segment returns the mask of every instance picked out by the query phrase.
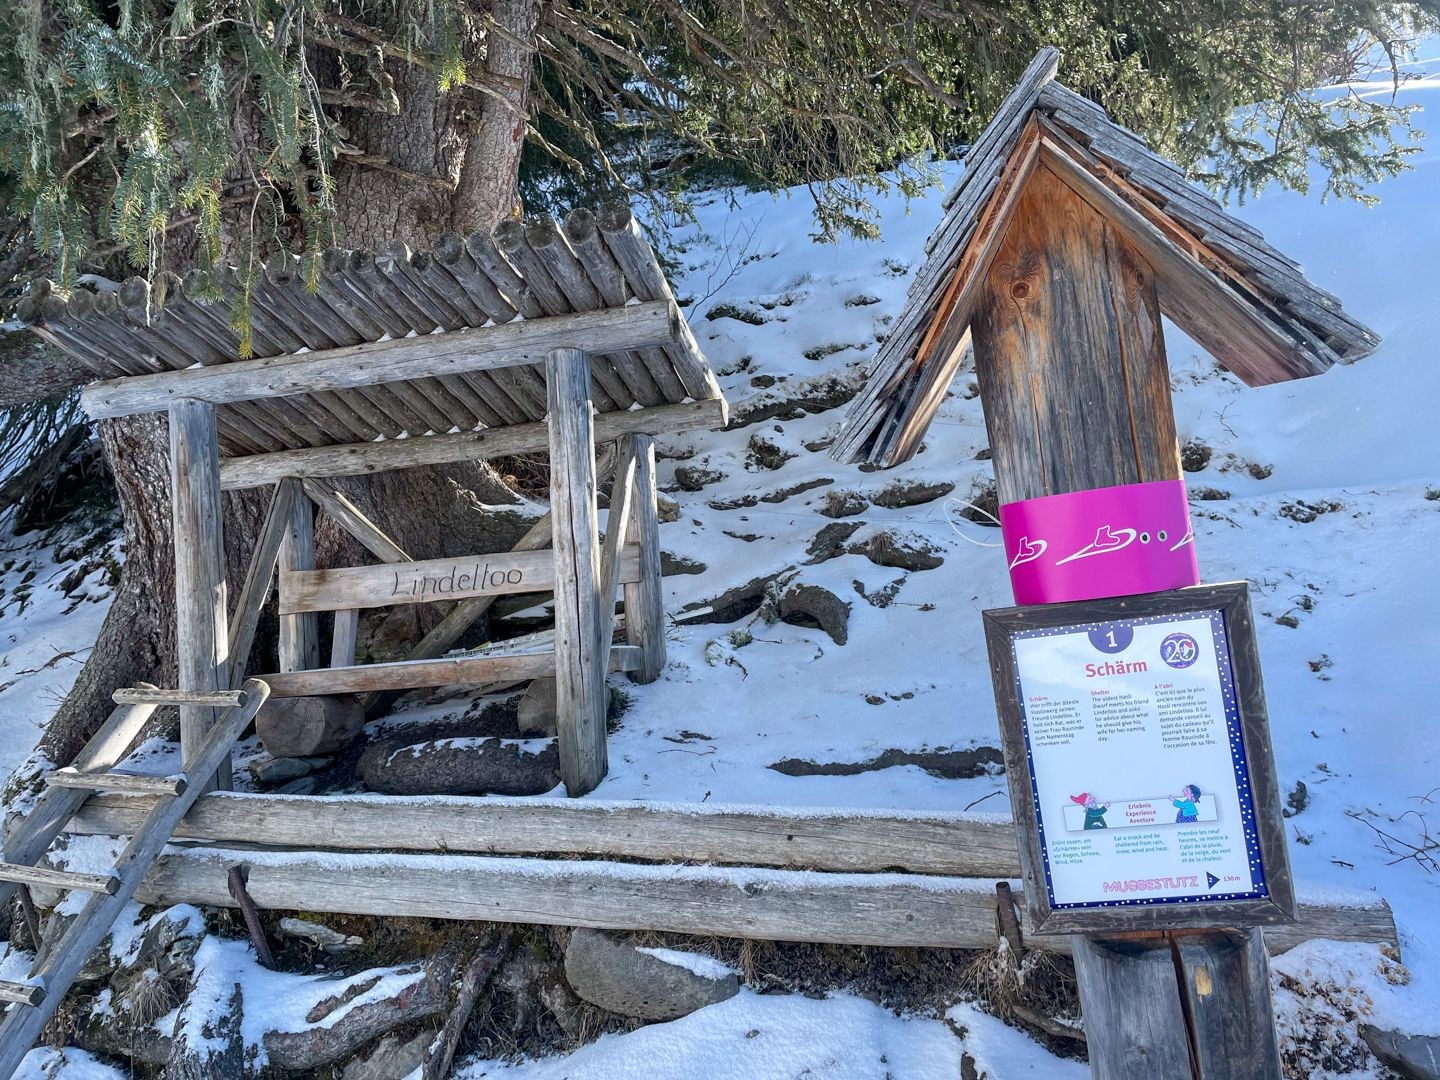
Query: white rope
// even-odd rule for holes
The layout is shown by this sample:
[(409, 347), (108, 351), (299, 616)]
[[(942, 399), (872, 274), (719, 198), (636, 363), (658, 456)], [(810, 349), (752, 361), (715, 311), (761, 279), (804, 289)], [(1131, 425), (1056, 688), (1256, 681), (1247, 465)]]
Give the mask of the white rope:
[(1000, 524), (999, 520), (992, 514), (970, 501), (955, 497), (946, 500), (947, 522), (954, 533), (969, 544), (984, 548), (1003, 548), (1003, 543), (981, 541), (968, 536), (957, 523), (957, 518), (969, 521), (957, 508), (967, 508), (994, 522), (997, 528)]

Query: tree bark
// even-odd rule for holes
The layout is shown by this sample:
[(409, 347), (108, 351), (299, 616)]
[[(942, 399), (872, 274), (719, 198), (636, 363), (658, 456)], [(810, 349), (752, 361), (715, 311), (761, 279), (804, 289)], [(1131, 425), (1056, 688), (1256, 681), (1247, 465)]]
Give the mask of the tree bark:
[[(530, 63), (538, 7), (535, 0), (496, 0), (494, 18), (509, 34), (477, 35), (472, 47), (476, 67), (483, 44), (485, 69), (514, 82), (504, 92), (510, 106), (464, 91), (440, 92), (434, 73), (393, 59), (386, 62), (403, 106), (398, 116), (347, 107), (338, 116), (364, 153), (388, 156), (394, 167), (453, 184), (454, 193), (387, 171), (342, 163), (336, 167), (337, 225), (346, 246), (376, 248), (397, 240), (427, 250), (449, 229), (488, 229), (514, 212)], [(176, 686), (175, 600), (166, 420), (159, 416), (142, 416), (102, 422), (100, 432), (105, 456), (114, 476), (125, 527), (126, 558), (119, 586), (89, 661), (41, 740), (40, 748), (54, 764), (67, 763), (108, 713), (110, 693), (140, 680)], [(536, 516), (486, 463), (478, 461), (455, 466), (422, 468), (333, 481), (414, 558), (509, 550)], [(226, 493), (224, 504), (224, 541), (232, 596), (237, 595), (264, 517), (268, 491)], [(372, 561), (359, 545), (323, 516), (317, 531), (317, 560), (322, 567)], [(273, 651), (274, 619), (269, 615), (258, 633), (253, 671), (270, 668), (258, 655)], [(168, 244), (168, 260), (195, 255), (178, 235)], [(254, 111), (237, 102), (235, 126), (253, 129)], [(416, 638), (423, 629), (416, 611)]]

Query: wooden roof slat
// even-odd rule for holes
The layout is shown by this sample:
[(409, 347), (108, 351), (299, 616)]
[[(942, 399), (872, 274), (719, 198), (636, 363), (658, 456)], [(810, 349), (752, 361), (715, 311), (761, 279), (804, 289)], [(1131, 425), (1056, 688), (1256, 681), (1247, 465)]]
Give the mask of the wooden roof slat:
[(945, 216), (925, 244), (926, 257), (911, 284), (905, 305), (871, 364), (866, 385), (850, 406), (845, 429), (830, 450), (838, 459), (894, 464), (913, 454), (961, 358), (969, 317), (968, 307), (954, 301), (958, 283), (984, 274), (987, 260), (971, 250), (991, 239), (987, 230), (976, 228), (1005, 196), (1003, 178), (1012, 167), (1027, 123), (1035, 117), (1053, 125), (1047, 138), (1047, 166), (1065, 172), (1070, 184), (1108, 217), (1114, 217), (1163, 274), (1161, 307), (1245, 381), (1256, 384), (1306, 376), (1370, 353), (1379, 337), (1345, 312), (1334, 296), (1305, 279), (1299, 265), (1274, 249), (1256, 229), (1230, 215), (1208, 194), (1193, 186), (1178, 167), (1153, 153), (1141, 138), (1113, 123), (1100, 107), (1053, 81), (1060, 53), (1048, 48), (1039, 53), (966, 156), (964, 174), (943, 201)]
[[(73, 306), (48, 283), (36, 282), (20, 307), (21, 320), (103, 380), (82, 398), (106, 416), (166, 407), (168, 397), (182, 393), (214, 398), (223, 454), (249, 455), (533, 424), (547, 415), (544, 351), (525, 351), (538, 342), (584, 348), (592, 355), (592, 398), (602, 411), (660, 408), (694, 398), (724, 402), (713, 374), (678, 310), (649, 245), (627, 206), (605, 236), (589, 211), (575, 214), (572, 229), (547, 218), (507, 228), (514, 242), (499, 246), (493, 234), (443, 235), (432, 254), (391, 243), (379, 253), (329, 249), (304, 268), (296, 256), (281, 252), (248, 278), (228, 266), (193, 271), (183, 280), (162, 272), (152, 283), (134, 278), (115, 295), (76, 291)], [(535, 321), (585, 315), (574, 326), (600, 330), (580, 339)], [(247, 311), (246, 358), (231, 313)], [(345, 371), (326, 366), (346, 356)], [(521, 349), (503, 356), (502, 341)]]

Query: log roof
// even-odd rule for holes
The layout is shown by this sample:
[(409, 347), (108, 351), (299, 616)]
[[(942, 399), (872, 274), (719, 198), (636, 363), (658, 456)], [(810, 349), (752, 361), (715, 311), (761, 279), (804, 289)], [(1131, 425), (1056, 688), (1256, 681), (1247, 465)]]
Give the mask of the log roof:
[(1214, 198), (1188, 181), (1181, 169), (1151, 151), (1142, 139), (1113, 122), (1100, 107), (1054, 81), (1061, 53), (1055, 48), (1042, 49), (966, 155), (964, 175), (943, 200), (944, 218), (926, 243), (926, 259), (911, 284), (907, 302), (870, 366), (867, 386), (851, 405), (844, 431), (831, 452), (839, 460), (895, 465), (913, 456), (967, 348), (973, 304), (1020, 190), (1038, 163), (1056, 172), (1142, 252), (1156, 273), (1162, 311), (1247, 384), (1259, 385), (1312, 375), (1365, 356), (1378, 347), (1379, 337), (1344, 311), (1337, 297), (1308, 281), (1299, 265), (1270, 245), (1259, 231), (1229, 214)]
[[(561, 223), (548, 217), (504, 223), (491, 234), (445, 235), (431, 252), (416, 252), (397, 242), (379, 251), (330, 249), (309, 266), (289, 253), (277, 254), (249, 284), (233, 268), (132, 278), (113, 291), (74, 290), (67, 295), (46, 280), (34, 282), (15, 314), (36, 333), (75, 358), (98, 379), (81, 396), (93, 416), (146, 410), (116, 403), (169, 393), (179, 395), (226, 383), (228, 396), (215, 396), (222, 454), (235, 457), (536, 423), (547, 411), (543, 347), (606, 340), (611, 351), (592, 354), (593, 401), (602, 414), (700, 400), (724, 402), (714, 375), (676, 307), (666, 278), (628, 205), (616, 204), (601, 211), (575, 210)], [(508, 347), (523, 351), (479, 370), (425, 365), (422, 353), (502, 351)], [(283, 380), (287, 366), (331, 357), (329, 382)], [(383, 365), (404, 377), (385, 380), (343, 374), (344, 366)], [(230, 316), (245, 299), (251, 316), (248, 357)], [(235, 378), (196, 378), (195, 368), (222, 369), (235, 364)], [(595, 312), (569, 332), (566, 316)], [(605, 337), (585, 339), (583, 329), (603, 324)], [(441, 349), (441, 336), (455, 335), (456, 350)]]

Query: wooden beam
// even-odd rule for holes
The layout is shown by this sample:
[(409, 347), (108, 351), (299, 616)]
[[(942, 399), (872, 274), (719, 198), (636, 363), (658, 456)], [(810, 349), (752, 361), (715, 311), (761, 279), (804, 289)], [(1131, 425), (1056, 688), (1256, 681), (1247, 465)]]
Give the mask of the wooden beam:
[(1143, 215), (1083, 167), (1063, 145), (1064, 136), (1051, 128), (1042, 142), (1042, 158), (1046, 165), (1120, 232), (1145, 256), (1161, 283), (1160, 293), (1166, 314), (1208, 352), (1249, 385), (1256, 386), (1310, 376), (1326, 370), (1300, 344), (1274, 327), (1264, 315), (1191, 255), (1186, 253)]
[(392, 540), (341, 492), (325, 485), (315, 479), (306, 478), (302, 483), (305, 494), (343, 529), (384, 563), (410, 562), (410, 556)]
[[(476, 431), (411, 437), (228, 458), (221, 461), (221, 486), (227, 490), (253, 487), (276, 482), (283, 477), (322, 477), (369, 474), (397, 469), (548, 451), (548, 430), (544, 421)], [(594, 419), (596, 443), (606, 443), (627, 434), (663, 435), (703, 428), (718, 429), (726, 425), (726, 403), (722, 397), (632, 410), (601, 413)]]
[[(704, 803), (687, 804), (532, 798), (407, 797), (362, 793), (330, 799), (227, 792), (203, 796), (175, 832), (176, 838), (310, 849), (388, 850), (525, 855), (583, 855), (608, 858), (796, 868), (849, 872), (907, 871), (920, 874), (1012, 878), (1020, 873), (1013, 825), (999, 815), (806, 808), (798, 810)], [(133, 831), (153, 799), (99, 794), (75, 816), (69, 830), (82, 834), (122, 835)]]
[[(459, 600), (444, 618), (412, 648), (406, 660), (424, 660), (439, 657), (453, 646), (460, 638), (494, 603), (497, 595), (491, 594)], [(512, 549), (517, 552), (538, 550), (551, 544), (552, 534), (550, 514), (547, 510), (527, 531)], [(400, 691), (389, 690), (373, 693), (366, 699), (364, 707), (367, 721), (383, 715), (400, 695)]]
[[(304, 671), (319, 667), (318, 619), (314, 611), (280, 615), (278, 657), (280, 672)], [(315, 566), (314, 504), (306, 498), (296, 498), (292, 504), (289, 522), (280, 547), (279, 568), (282, 584), (288, 573), (313, 571)]]
[[(455, 685), (480, 685), (521, 681), (555, 675), (555, 653), (546, 651), (533, 653), (464, 655), (426, 660), (406, 661), (314, 670), (297, 670), (260, 676), (271, 688), (274, 698), (399, 690)], [(610, 649), (609, 670), (632, 671), (640, 662), (639, 650), (629, 646), (615, 646)]]
[(354, 665), (358, 633), (359, 608), (337, 609), (334, 614), (330, 663), (331, 668), (345, 667)]
[(260, 619), (278, 563), (281, 546), (289, 530), (294, 505), (299, 496), (299, 485), (293, 478), (282, 478), (276, 483), (272, 499), (250, 562), (229, 628), (230, 683), (231, 689), (238, 689), (243, 681)]
[(600, 621), (598, 640), (602, 648), (608, 647), (612, 640), (615, 621), (616, 592), (622, 577), (622, 557), (632, 552), (636, 559), (636, 581), (639, 576), (639, 548), (627, 542), (630, 533), (634, 492), (635, 452), (633, 436), (620, 440), (618, 458), (607, 511), (606, 531), (600, 556), (600, 581), (599, 585)]
[(377, 342), (115, 379), (92, 384), (82, 391), (81, 402), (87, 413), (97, 419), (164, 410), (178, 398), (191, 398), (216, 404), (272, 398), (538, 363), (554, 349), (581, 345), (599, 354), (680, 341), (686, 330), (678, 309), (672, 300), (658, 300), (627, 306)]
[(624, 589), (625, 624), (626, 640), (641, 651), (642, 663), (630, 676), (637, 683), (649, 683), (658, 679), (666, 663), (666, 632), (657, 500), (656, 459), (654, 441), (648, 435), (632, 436), (635, 465), (634, 493), (631, 509), (630, 535), (637, 543), (640, 555), (638, 580)]
[[(174, 401), (169, 406), (170, 458), (175, 565), (176, 619), (179, 690), (210, 692), (228, 689), (228, 606), (218, 468), (218, 448), (215, 407), (208, 403), (187, 398)], [(181, 705), (180, 714), (182, 761), (187, 769), (218, 714), (213, 706)], [(213, 782), (226, 789), (231, 788), (230, 759), (226, 755)], [(210, 785), (211, 777), (196, 775), (196, 783)]]
[[(248, 889), (260, 908), (662, 931), (690, 934), (845, 944), (989, 949), (996, 941), (994, 880), (893, 874), (840, 874), (811, 871), (669, 865), (651, 866), (604, 861), (548, 860), (442, 854), (291, 852), (198, 848), (162, 856), (135, 896), (143, 903), (236, 906), (226, 884), (230, 866), (245, 865)], [(1266, 929), (1266, 944), (1275, 953), (1315, 937), (1394, 944), (1394, 927), (1387, 908), (1302, 908), (1298, 925)], [(1033, 947), (1067, 952), (1070, 939), (1066, 937), (1026, 935)]]
[[(497, 553), (380, 565), (291, 572), (281, 574), (279, 609), (282, 616), (302, 612), (448, 601), (471, 597), (552, 591), (556, 583), (555, 558), (547, 551)], [(633, 582), (639, 579), (640, 557), (638, 546), (628, 545), (617, 554), (616, 570), (619, 582)]]
[(600, 641), (601, 617), (593, 424), (589, 356), (576, 348), (551, 351), (546, 362), (550, 446), (555, 610), (555, 668), (561, 773), (568, 795), (580, 797), (596, 787), (608, 771), (605, 721), (609, 699), (605, 678), (606, 643)]

